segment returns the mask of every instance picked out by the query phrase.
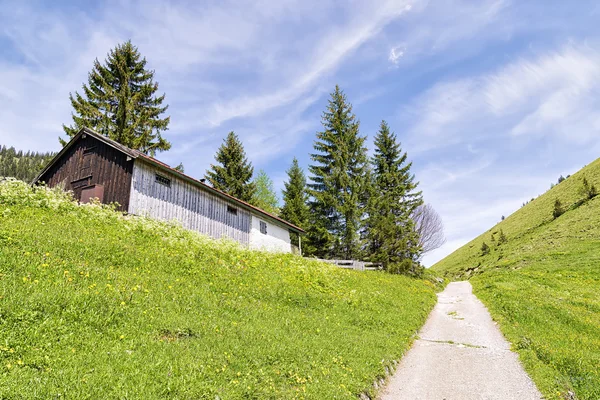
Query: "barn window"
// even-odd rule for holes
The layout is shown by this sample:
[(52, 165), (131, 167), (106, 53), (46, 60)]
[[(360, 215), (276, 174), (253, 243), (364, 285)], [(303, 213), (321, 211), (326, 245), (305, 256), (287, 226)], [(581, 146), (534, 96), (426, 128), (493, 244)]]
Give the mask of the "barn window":
[(230, 213), (234, 215), (237, 215), (237, 208), (233, 207), (228, 205), (227, 208), (228, 213)]
[(260, 232), (263, 234), (267, 234), (267, 223), (263, 221), (260, 221)]
[(171, 180), (168, 178), (159, 174), (155, 174), (155, 181), (158, 183), (166, 186), (169, 187), (171, 186)]

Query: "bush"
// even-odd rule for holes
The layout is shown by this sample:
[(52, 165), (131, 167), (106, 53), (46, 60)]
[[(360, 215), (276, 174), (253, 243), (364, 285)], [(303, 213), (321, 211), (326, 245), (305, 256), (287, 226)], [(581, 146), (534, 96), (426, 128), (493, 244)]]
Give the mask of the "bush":
[(423, 273), (424, 267), (419, 263), (407, 258), (398, 263), (390, 264), (387, 269), (387, 272), (394, 274), (400, 274), (418, 277), (421, 277)]
[(507, 242), (508, 240), (506, 236), (503, 231), (504, 230), (500, 230), (500, 234), (498, 239), (498, 243), (501, 244), (503, 244)]
[(553, 218), (555, 219), (559, 217), (564, 213), (564, 209), (560, 200), (558, 199), (556, 199), (554, 205), (553, 214)]
[(489, 254), (490, 250), (490, 247), (486, 244), (488, 243), (483, 242), (482, 246), (481, 247), (481, 255), (483, 256)]
[(580, 194), (583, 195), (586, 200), (589, 200), (593, 198), (597, 195), (597, 191), (594, 185), (590, 185), (587, 179), (587, 178), (584, 177), (582, 182), (582, 186), (580, 189)]

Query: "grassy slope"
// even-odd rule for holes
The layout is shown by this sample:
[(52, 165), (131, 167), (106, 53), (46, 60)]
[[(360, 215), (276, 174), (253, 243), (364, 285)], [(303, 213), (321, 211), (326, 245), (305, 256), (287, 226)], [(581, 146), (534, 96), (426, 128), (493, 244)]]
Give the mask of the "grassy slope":
[[(524, 207), (493, 228), (433, 266), (435, 271), (457, 279), (470, 278), (476, 293), (487, 306), (505, 334), (519, 353), (526, 368), (547, 398), (572, 398), (572, 392), (580, 399), (600, 399), (600, 196), (578, 207), (571, 209), (556, 220), (551, 220), (554, 200), (558, 197), (565, 205), (572, 205), (582, 198), (578, 191), (584, 176), (600, 189), (600, 158)], [(501, 228), (507, 236), (509, 241), (501, 245), (493, 244), (490, 239), (492, 233), (496, 232), (496, 239)], [(491, 254), (484, 256), (480, 255), (483, 241), (492, 247)]]
[(97, 206), (76, 206), (44, 191), (32, 192), (23, 185), (0, 183), (0, 399), (25, 398), (90, 398), (207, 398), (283, 399), (288, 398), (338, 399), (355, 398), (362, 390), (372, 391), (371, 384), (393, 360), (399, 359), (436, 301), (433, 288), (429, 282), (381, 273), (357, 273), (289, 255), (278, 255), (244, 250), (231, 243), (212, 241), (181, 229), (141, 219), (128, 220)]

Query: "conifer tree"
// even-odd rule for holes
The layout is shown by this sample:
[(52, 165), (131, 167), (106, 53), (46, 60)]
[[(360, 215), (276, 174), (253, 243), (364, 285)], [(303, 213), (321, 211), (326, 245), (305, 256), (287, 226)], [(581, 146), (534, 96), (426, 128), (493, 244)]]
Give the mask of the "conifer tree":
[(340, 257), (350, 259), (357, 257), (360, 249), (359, 230), (364, 211), (361, 205), (366, 183), (367, 157), (365, 143), (366, 137), (359, 135), (359, 123), (352, 111), (352, 106), (341, 89), (337, 85), (322, 116), (323, 131), (317, 133), (317, 139), (314, 144), (315, 153), (310, 155), (314, 164), (309, 166), (311, 183), (308, 185), (311, 198), (311, 228), (308, 233), (308, 242), (316, 249), (316, 255)]
[(237, 135), (232, 131), (227, 136), (215, 155), (215, 160), (220, 164), (212, 164), (210, 169), (206, 174), (206, 178), (211, 184), (215, 188), (246, 202), (251, 202), (256, 189), (255, 183), (251, 181), (254, 170), (251, 163), (247, 159), (243, 146)]
[(375, 151), (372, 159), (373, 177), (372, 181), (374, 195), (370, 198), (368, 210), (367, 227), (367, 248), (371, 260), (382, 263), (386, 269), (391, 265), (399, 263), (406, 259), (416, 261), (420, 255), (419, 237), (414, 225), (412, 215), (416, 208), (422, 204), (422, 193), (416, 191), (418, 184), (410, 170), (413, 163), (407, 161), (407, 153), (403, 152), (395, 134), (391, 132), (387, 123), (382, 120), (379, 131), (374, 139)]
[(273, 187), (273, 182), (264, 170), (260, 170), (254, 179), (253, 182), (255, 186), (255, 191), (251, 203), (261, 209), (270, 213), (275, 214), (279, 213), (279, 201)]
[[(288, 181), (284, 183), (284, 189), (282, 190), (283, 200), (283, 207), (281, 208), (279, 216), (283, 219), (301, 228), (307, 228), (309, 215), (308, 202), (308, 197), (306, 183), (306, 178), (303, 171), (298, 164), (298, 160), (294, 157), (292, 164), (287, 171)], [(313, 255), (315, 249), (313, 247), (304, 245), (303, 252), (304, 255)], [(299, 239), (297, 234), (290, 232), (290, 237), (293, 245), (299, 246)]]
[(24, 152), (20, 150), (18, 151), (12, 147), (8, 148), (4, 145), (0, 147), (0, 177), (12, 177), (27, 182), (31, 182), (37, 175), (55, 155), (54, 153), (39, 153), (30, 151)]
[(308, 197), (306, 185), (306, 179), (303, 171), (300, 167), (296, 158), (294, 158), (290, 167), (287, 172), (288, 177), (288, 181), (284, 183), (284, 188), (282, 191), (284, 204), (280, 212), (280, 217), (289, 222), (301, 228), (306, 228), (309, 213), (308, 204)]
[[(92, 70), (88, 75), (88, 83), (82, 86), (83, 95), (77, 92), (70, 94), (70, 100), (74, 110), (72, 114), (73, 124), (69, 126), (63, 125), (64, 132), (71, 138), (83, 127), (91, 128), (128, 147), (153, 155), (158, 151), (168, 150), (172, 145), (161, 136), (161, 132), (168, 129), (170, 117), (162, 117), (168, 106), (162, 104), (166, 95), (155, 96), (159, 85), (153, 81), (155, 71), (146, 69), (146, 59), (142, 57), (136, 46), (128, 41), (111, 50), (103, 65), (96, 58)], [(68, 140), (59, 139), (63, 147)]]
[(498, 240), (498, 244), (500, 245), (506, 243), (508, 240), (505, 234), (501, 228), (500, 233), (500, 235)]
[(481, 256), (482, 256), (486, 255), (490, 253), (490, 247), (486, 244), (488, 243), (483, 242), (481, 248)]
[(184, 173), (185, 169), (183, 164), (181, 161), (177, 166), (172, 169), (174, 169), (179, 172), (182, 173)]

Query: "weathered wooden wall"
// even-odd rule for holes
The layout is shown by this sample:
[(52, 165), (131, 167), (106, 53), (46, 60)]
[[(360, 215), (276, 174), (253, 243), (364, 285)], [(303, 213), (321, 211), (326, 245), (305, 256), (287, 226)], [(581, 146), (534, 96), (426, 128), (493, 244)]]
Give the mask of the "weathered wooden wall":
[[(248, 246), (251, 226), (251, 216), (249, 212), (241, 208), (232, 202), (228, 202), (186, 181), (147, 163), (140, 159), (136, 159), (133, 170), (131, 195), (129, 205), (129, 214), (142, 215), (157, 219), (167, 220), (177, 220), (185, 227), (216, 238), (228, 237)], [(168, 187), (156, 181), (156, 173), (171, 179), (171, 185)], [(237, 209), (237, 216), (227, 210), (228, 205)]]
[(60, 186), (67, 190), (73, 191), (75, 199), (80, 200), (83, 188), (98, 184), (104, 186), (103, 203), (119, 203), (121, 211), (126, 211), (129, 206), (131, 179), (133, 167), (133, 160), (127, 161), (126, 155), (89, 135), (75, 142), (50, 169), (43, 174), (39, 180), (46, 183), (49, 187)]

